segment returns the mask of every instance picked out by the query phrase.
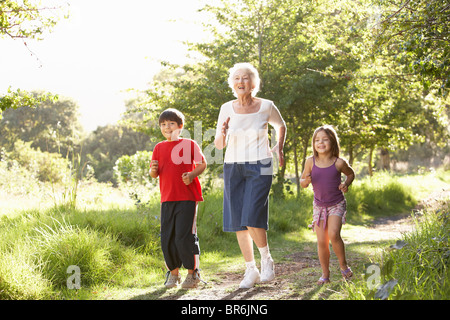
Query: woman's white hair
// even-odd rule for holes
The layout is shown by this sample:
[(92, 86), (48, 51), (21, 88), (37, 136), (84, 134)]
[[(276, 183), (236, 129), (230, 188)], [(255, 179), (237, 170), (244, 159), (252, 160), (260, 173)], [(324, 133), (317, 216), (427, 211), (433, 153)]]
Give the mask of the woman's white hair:
[(234, 88), (234, 77), (235, 73), (239, 70), (247, 70), (250, 77), (253, 85), (254, 85), (254, 89), (252, 91), (252, 96), (255, 97), (258, 92), (259, 92), (260, 88), (261, 79), (260, 79), (258, 71), (252, 64), (248, 63), (237, 63), (229, 70), (229, 74), (228, 81), (229, 86), (232, 90), (235, 97), (237, 97), (237, 95)]

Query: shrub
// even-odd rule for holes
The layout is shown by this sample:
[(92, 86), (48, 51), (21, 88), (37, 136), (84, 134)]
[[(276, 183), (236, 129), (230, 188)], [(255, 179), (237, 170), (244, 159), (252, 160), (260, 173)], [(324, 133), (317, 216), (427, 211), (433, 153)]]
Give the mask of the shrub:
[(152, 191), (154, 190), (157, 185), (157, 180), (150, 177), (149, 172), (152, 155), (152, 153), (148, 151), (138, 151), (137, 153), (131, 156), (126, 155), (121, 157), (116, 161), (116, 165), (114, 168), (115, 173), (120, 188), (124, 189), (135, 202), (139, 206), (149, 202), (155, 195)]
[(69, 161), (63, 158), (60, 154), (45, 152), (31, 148), (32, 142), (24, 142), (20, 140), (17, 140), (14, 145), (14, 149), (10, 153), (6, 154), (7, 159), (14, 160), (22, 167), (32, 173), (42, 182), (49, 181), (55, 183), (60, 183), (69, 173)]

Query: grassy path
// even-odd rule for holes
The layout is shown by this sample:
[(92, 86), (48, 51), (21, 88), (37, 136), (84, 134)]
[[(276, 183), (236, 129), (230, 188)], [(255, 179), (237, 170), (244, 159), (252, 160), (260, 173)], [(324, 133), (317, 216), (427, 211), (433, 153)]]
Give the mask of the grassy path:
[[(272, 282), (258, 285), (251, 289), (239, 289), (239, 284), (242, 279), (244, 268), (242, 261), (227, 262), (227, 271), (214, 272), (214, 267), (203, 265), (202, 277), (206, 280), (206, 284), (200, 283), (198, 289), (186, 290), (177, 288), (167, 289), (161, 283), (153, 287), (134, 289), (123, 291), (106, 293), (102, 298), (108, 299), (181, 300), (292, 300), (304, 299), (308, 300), (325, 299), (345, 299), (346, 297), (342, 286), (345, 285), (341, 277), (337, 260), (333, 253), (331, 257), (331, 283), (322, 287), (317, 286), (316, 282), (321, 274), (320, 266), (317, 254), (315, 234), (308, 230), (304, 230), (301, 234), (297, 232), (288, 234), (271, 244), (271, 249), (276, 265), (276, 278)], [(370, 225), (362, 226), (348, 224), (343, 227), (342, 236), (346, 244), (347, 258), (356, 276), (363, 274), (364, 264), (369, 263), (371, 257), (377, 254), (381, 248), (393, 243), (401, 237), (401, 233), (412, 230), (413, 223), (410, 217), (402, 215), (374, 220)]]

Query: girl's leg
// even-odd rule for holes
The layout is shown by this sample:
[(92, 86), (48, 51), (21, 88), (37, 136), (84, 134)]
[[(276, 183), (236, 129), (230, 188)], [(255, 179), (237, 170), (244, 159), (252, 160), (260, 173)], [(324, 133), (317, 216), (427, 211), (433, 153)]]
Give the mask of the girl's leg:
[(324, 231), (323, 227), (324, 221), (320, 220), (319, 226), (315, 225), (315, 231), (317, 236), (318, 246), (318, 250), (319, 260), (321, 265), (322, 271), (322, 278), (326, 278), (328, 279), (330, 274), (329, 267), (330, 252), (329, 247), (329, 239), (328, 234), (329, 222)]
[(346, 270), (348, 267), (345, 255), (345, 246), (340, 234), (342, 226), (342, 218), (339, 216), (335, 216), (333, 215), (328, 217), (328, 236), (331, 241), (333, 250), (337, 257), (340, 265), (341, 270)]

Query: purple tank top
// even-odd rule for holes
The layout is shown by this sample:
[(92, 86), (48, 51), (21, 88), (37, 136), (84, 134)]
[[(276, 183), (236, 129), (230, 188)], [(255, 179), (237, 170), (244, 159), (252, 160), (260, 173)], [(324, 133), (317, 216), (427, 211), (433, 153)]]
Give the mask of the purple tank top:
[(334, 163), (330, 166), (326, 168), (320, 168), (315, 165), (315, 159), (313, 156), (313, 166), (311, 174), (311, 178), (313, 187), (314, 195), (314, 200), (317, 205), (321, 207), (327, 207), (332, 206), (344, 200), (344, 196), (341, 190), (338, 189), (341, 182), (341, 173), (336, 169), (335, 165), (336, 159)]

